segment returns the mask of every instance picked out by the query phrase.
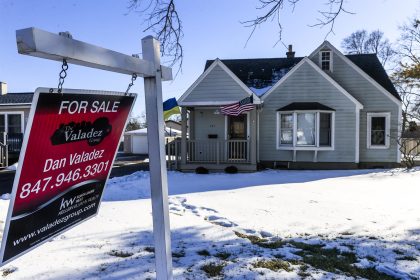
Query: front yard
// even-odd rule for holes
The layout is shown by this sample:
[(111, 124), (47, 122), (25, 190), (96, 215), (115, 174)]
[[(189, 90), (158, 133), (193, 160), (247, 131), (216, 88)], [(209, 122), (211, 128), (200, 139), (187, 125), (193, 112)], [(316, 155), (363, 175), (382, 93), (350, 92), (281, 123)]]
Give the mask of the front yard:
[[(218, 174), (200, 175), (169, 172), (170, 209), (174, 273), (175, 279), (352, 279), (358, 277), (369, 279), (420, 279), (420, 169), (409, 172), (400, 169), (388, 170), (316, 171), (268, 171), (245, 174)], [(112, 179), (108, 184), (99, 215), (0, 269), (0, 279), (68, 279), (154, 279), (154, 257), (149, 182), (149, 172), (137, 172), (131, 175)], [(3, 224), (9, 200), (0, 200), (0, 228)]]

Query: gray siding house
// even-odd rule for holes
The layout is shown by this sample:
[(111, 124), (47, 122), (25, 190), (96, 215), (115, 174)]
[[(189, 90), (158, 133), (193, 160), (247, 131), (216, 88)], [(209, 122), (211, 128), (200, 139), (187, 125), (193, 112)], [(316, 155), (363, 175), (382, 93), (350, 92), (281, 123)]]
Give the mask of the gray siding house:
[(33, 93), (7, 93), (7, 84), (3, 82), (0, 82), (0, 168), (5, 166), (9, 163), (14, 163), (17, 159), (19, 155), (28, 118), (33, 96)]
[[(269, 167), (302, 168), (337, 168), (390, 167), (400, 164), (400, 153), (397, 141), (401, 128), (401, 101), (394, 87), (375, 54), (344, 55), (326, 40), (307, 57), (295, 57), (290, 48), (286, 58), (215, 60), (207, 61), (204, 72), (181, 97), (178, 102), (182, 109), (182, 138), (175, 146), (176, 167), (181, 170), (194, 170), (198, 165), (214, 170), (222, 170), (226, 167), (233, 165), (244, 171), (256, 170), (258, 165)], [(249, 96), (253, 96), (254, 109), (238, 116), (222, 115), (220, 107), (237, 102)]]

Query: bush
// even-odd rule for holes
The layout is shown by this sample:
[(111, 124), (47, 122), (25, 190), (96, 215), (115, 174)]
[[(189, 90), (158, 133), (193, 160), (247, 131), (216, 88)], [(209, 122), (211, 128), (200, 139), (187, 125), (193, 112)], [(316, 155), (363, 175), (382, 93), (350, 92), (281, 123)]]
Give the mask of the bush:
[(224, 169), (225, 173), (234, 174), (238, 172), (238, 168), (235, 166), (229, 166)]
[(198, 167), (195, 169), (195, 173), (198, 174), (208, 174), (209, 172), (209, 170), (207, 168), (203, 167)]

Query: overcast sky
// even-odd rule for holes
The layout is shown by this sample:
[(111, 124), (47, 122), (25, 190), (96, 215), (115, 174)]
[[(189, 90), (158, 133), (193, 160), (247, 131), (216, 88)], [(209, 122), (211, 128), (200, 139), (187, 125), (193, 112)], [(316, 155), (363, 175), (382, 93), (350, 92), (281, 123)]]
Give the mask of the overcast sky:
[[(61, 63), (17, 54), (15, 38), (15, 30), (30, 27), (36, 27), (55, 33), (62, 31), (70, 31), (74, 38), (127, 54), (140, 53), (140, 40), (148, 34), (142, 32), (142, 13), (128, 12), (128, 1), (94, 0), (84, 1), (68, 0), (64, 1), (50, 0), (39, 1), (11, 0), (0, 0), (0, 80), (8, 83), (9, 92), (32, 92), (38, 87), (56, 87)], [(281, 44), (274, 45), (277, 40), (278, 32), (275, 23), (268, 23), (257, 30), (245, 49), (245, 43), (251, 30), (241, 26), (241, 21), (252, 19), (257, 15), (257, 0), (177, 0), (176, 4), (184, 27), (183, 45), (185, 54), (183, 70), (173, 82), (164, 82), (164, 99), (172, 97), (180, 97), (202, 72), (206, 59), (281, 57), (285, 57), (286, 48)], [(334, 30), (335, 34), (330, 34), (327, 39), (339, 49), (342, 39), (358, 29), (374, 30), (380, 28), (391, 41), (397, 40), (399, 33), (398, 27), (420, 10), (420, 0), (347, 0), (344, 7), (355, 14), (342, 14), (337, 20)], [(285, 9), (282, 16), (283, 32), (283, 41), (287, 44), (292, 44), (297, 56), (308, 56), (324, 39), (329, 29), (308, 26), (315, 23), (318, 16), (317, 11), (326, 9), (325, 0), (301, 0), (293, 11), (289, 8)], [(129, 76), (93, 69), (70, 65), (64, 87), (120, 91), (125, 91), (130, 80)], [(139, 78), (131, 90), (140, 94), (133, 115), (139, 115), (144, 109), (143, 80)]]

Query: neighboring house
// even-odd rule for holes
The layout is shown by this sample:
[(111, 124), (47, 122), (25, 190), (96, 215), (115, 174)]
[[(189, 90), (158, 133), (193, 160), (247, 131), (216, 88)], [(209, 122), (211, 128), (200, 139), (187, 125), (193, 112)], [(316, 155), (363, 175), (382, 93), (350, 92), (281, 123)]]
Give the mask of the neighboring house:
[[(199, 166), (219, 170), (234, 164), (241, 170), (256, 170), (258, 164), (268, 167), (307, 168), (333, 168), (386, 167), (395, 166), (400, 163), (400, 153), (397, 143), (397, 139), (400, 132), (401, 102), (398, 94), (375, 54), (344, 55), (326, 40), (307, 57), (295, 57), (290, 47), (286, 58), (213, 60), (207, 61), (204, 72), (181, 97), (178, 102), (182, 109), (182, 139), (179, 144), (179, 170), (193, 170)], [(237, 117), (221, 115), (220, 110), (221, 106), (237, 102), (252, 95), (254, 100), (255, 109)]]
[[(12, 163), (17, 160), (21, 147), (24, 133), (28, 119), (33, 96), (33, 93), (7, 93), (7, 84), (3, 82), (0, 82), (0, 87), (1, 91), (0, 98), (0, 147), (4, 147), (6, 143), (8, 146), (8, 151), (9, 163)], [(0, 153), (0, 167), (5, 164), (5, 154), (4, 151)]]
[(413, 156), (420, 157), (420, 124), (413, 123), (416, 125), (412, 125), (402, 133), (402, 139), (401, 143), (403, 144), (402, 147), (404, 154), (410, 154)]
[[(124, 153), (143, 154), (148, 154), (147, 128), (143, 128), (141, 129), (129, 131), (124, 133)], [(173, 141), (177, 137), (181, 137), (181, 131), (175, 128), (171, 128), (176, 126), (177, 122), (169, 121), (165, 121), (165, 137), (166, 143)]]
[(171, 120), (167, 120), (166, 122), (165, 120), (165, 125), (167, 129), (168, 127), (170, 132), (173, 128), (176, 131), (181, 131), (181, 123), (176, 121)]

